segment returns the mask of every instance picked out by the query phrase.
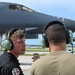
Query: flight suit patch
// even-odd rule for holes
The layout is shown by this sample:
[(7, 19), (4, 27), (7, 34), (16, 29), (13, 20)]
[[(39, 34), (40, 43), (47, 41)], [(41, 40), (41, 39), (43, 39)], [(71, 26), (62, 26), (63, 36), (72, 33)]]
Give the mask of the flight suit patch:
[(12, 71), (12, 75), (19, 75), (20, 74), (20, 70), (18, 68), (14, 68)]

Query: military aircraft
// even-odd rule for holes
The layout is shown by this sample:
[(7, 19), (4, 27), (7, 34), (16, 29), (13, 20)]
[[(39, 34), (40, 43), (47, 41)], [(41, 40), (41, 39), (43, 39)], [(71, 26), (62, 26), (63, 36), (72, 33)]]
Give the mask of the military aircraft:
[(44, 14), (31, 9), (23, 5), (18, 4), (14, 3), (2, 2), (0, 2), (0, 34), (2, 34), (6, 33), (9, 29), (14, 28), (21, 28), (21, 29), (26, 31), (26, 38), (38, 38), (37, 34), (42, 34), (43, 32), (43, 27), (49, 22), (55, 20), (59, 20), (63, 22), (66, 26), (66, 27), (74, 32), (75, 28), (75, 21), (73, 20), (72, 20), (65, 18), (58, 17)]

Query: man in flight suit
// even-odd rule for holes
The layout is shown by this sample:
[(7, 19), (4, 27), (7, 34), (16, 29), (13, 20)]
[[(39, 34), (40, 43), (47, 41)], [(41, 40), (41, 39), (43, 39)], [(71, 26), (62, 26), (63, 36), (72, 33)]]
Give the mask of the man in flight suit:
[(3, 42), (3, 48), (5, 48), (6, 49), (2, 55), (0, 57), (0, 75), (24, 75), (19, 65), (20, 65), (18, 59), (16, 58), (20, 57), (18, 56), (25, 53), (25, 45), (26, 47), (25, 42), (25, 36), (23, 32), (19, 29), (13, 29), (15, 28), (11, 29), (8, 33), (8, 39)]

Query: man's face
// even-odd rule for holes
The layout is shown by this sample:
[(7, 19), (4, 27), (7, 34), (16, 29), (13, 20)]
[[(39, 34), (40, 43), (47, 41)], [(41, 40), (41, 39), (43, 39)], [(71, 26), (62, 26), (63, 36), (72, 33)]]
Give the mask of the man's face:
[(26, 53), (25, 52), (26, 45), (25, 42), (25, 37), (21, 39), (17, 37), (15, 39), (13, 36), (12, 41), (14, 46), (12, 51), (13, 51), (14, 54), (19, 55)]

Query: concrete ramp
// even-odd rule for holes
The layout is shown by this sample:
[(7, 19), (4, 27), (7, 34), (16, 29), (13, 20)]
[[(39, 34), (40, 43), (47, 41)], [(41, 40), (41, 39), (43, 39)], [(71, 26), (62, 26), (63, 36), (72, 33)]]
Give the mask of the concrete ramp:
[(24, 74), (25, 75), (30, 75), (30, 69), (32, 62), (33, 64), (32, 56), (19, 56), (18, 61), (19, 59), (20, 65), (20, 66)]

